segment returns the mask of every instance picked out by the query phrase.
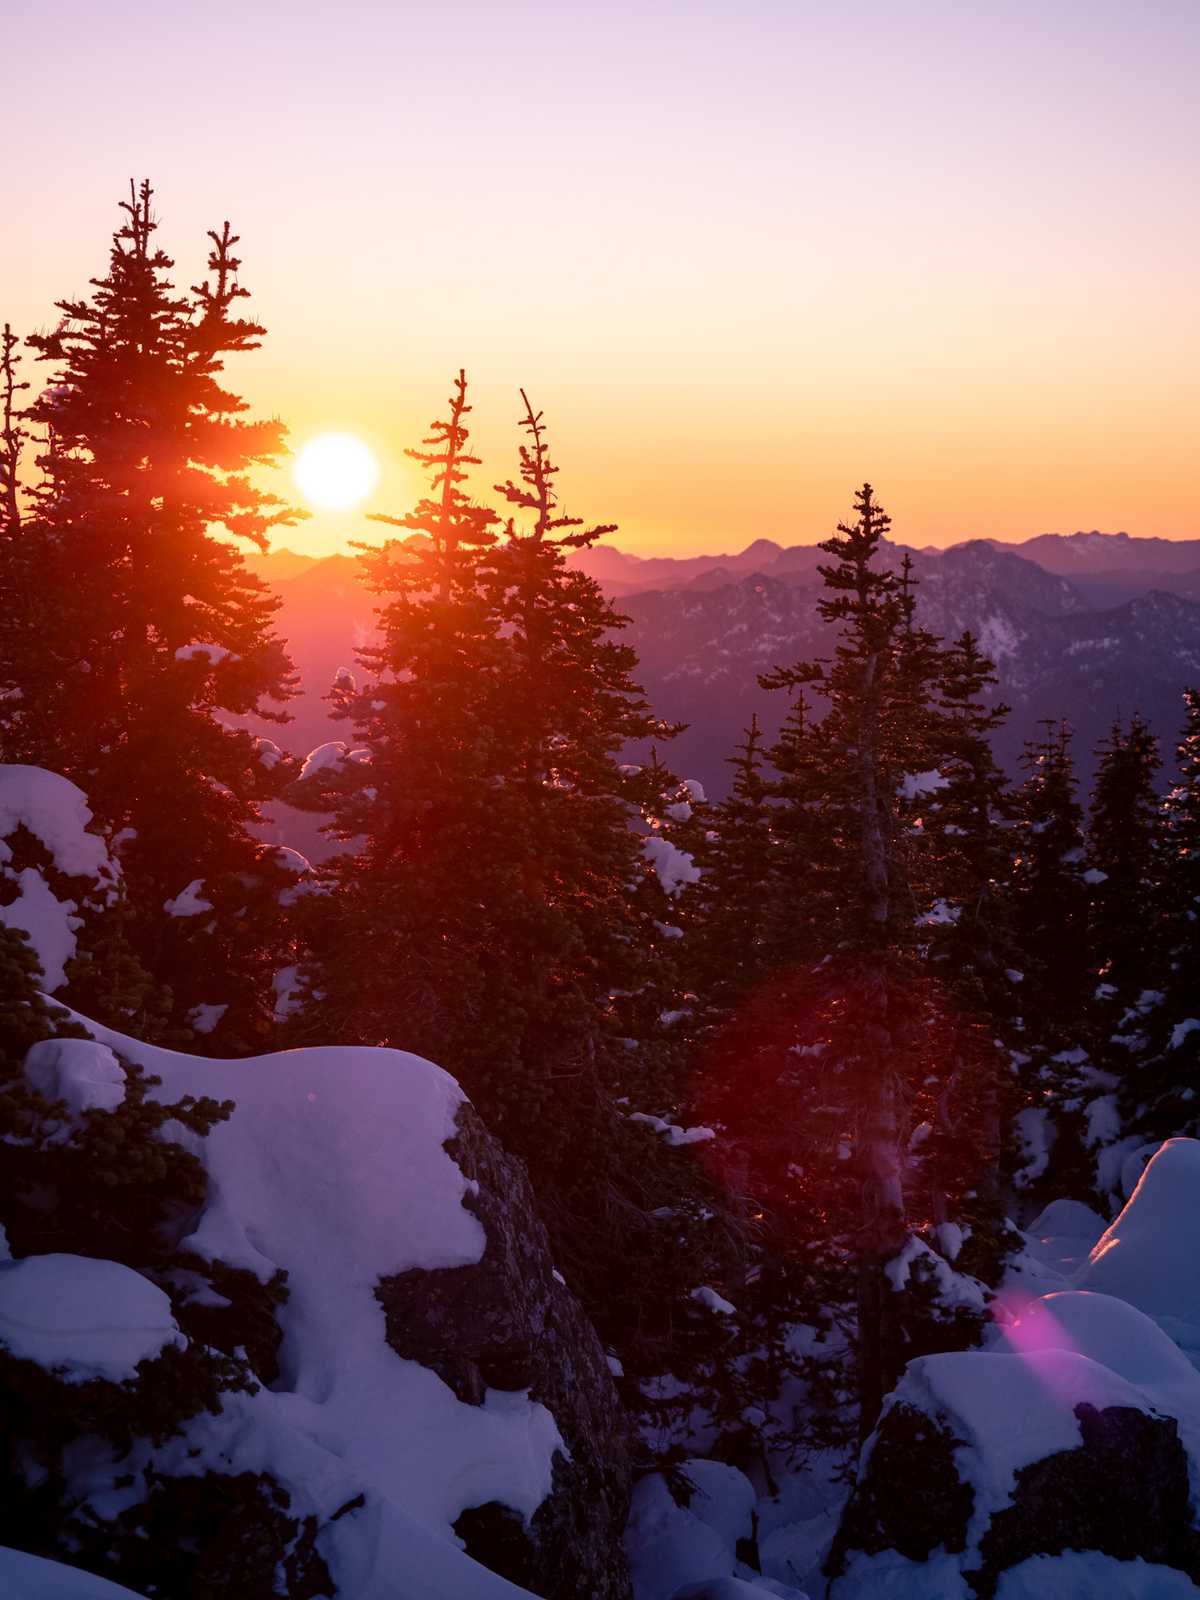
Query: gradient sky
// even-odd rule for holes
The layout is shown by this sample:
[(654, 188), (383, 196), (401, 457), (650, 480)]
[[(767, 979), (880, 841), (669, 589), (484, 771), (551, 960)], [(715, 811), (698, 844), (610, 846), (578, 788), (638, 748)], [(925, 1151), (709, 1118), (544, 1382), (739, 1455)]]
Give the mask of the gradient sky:
[[(242, 236), (243, 277), (270, 338), (233, 376), (255, 407), (286, 419), (296, 445), (326, 428), (358, 432), (380, 455), (385, 477), (372, 509), (404, 511), (418, 487), (402, 453), (440, 409), (459, 364), (472, 381), (483, 488), (513, 470), (519, 384), (548, 415), (568, 510), (622, 525), (615, 543), (640, 552), (719, 551), (765, 535), (790, 543), (824, 537), (868, 476), (907, 543), (1091, 528), (1200, 536), (1196, 465), (1200, 420), (1200, 0), (874, 0), (781, 4), (456, 4), (62, 0), (5, 15), (8, 243), (0, 270), (0, 315), (25, 332), (53, 321), (52, 303), (101, 269), (129, 175), (155, 182), (161, 241), (187, 284), (202, 270), (205, 230), (228, 216)], [(320, 553), (368, 529), (356, 514), (322, 514), (281, 542)]]

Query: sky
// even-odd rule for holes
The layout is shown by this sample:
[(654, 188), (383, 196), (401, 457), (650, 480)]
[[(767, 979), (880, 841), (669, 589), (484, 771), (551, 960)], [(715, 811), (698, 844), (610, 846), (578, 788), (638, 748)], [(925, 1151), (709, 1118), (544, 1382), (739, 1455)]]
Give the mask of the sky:
[[(567, 510), (621, 527), (613, 542), (635, 553), (718, 552), (767, 536), (789, 544), (825, 537), (869, 478), (906, 544), (1084, 529), (1197, 537), (1200, 206), (1200, 4), (1195, 0), (838, 0), (727, 4), (409, 4), (404, 1), (61, 0), (9, 12), (3, 104), (10, 245), (0, 262), (0, 318), (27, 332), (56, 321), (52, 304), (102, 270), (130, 176), (153, 180), (162, 243), (189, 284), (202, 272), (206, 229), (228, 217), (242, 237), (243, 279), (269, 339), (230, 372), (257, 411), (283, 417), (296, 447), (327, 429), (360, 435), (380, 457), (382, 482), (365, 509), (402, 514), (421, 487), (403, 452), (441, 411), (460, 365), (471, 381), (481, 494), (515, 470), (520, 385), (546, 414)], [(279, 541), (318, 554), (377, 531), (358, 512), (317, 515)]]

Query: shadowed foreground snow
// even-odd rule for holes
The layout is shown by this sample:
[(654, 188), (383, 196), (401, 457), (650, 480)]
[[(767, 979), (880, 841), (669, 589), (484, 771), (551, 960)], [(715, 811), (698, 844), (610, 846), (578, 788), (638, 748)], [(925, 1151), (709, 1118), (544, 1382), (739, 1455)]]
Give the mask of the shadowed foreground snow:
[(0, 1548), (0, 1595), (6, 1600), (144, 1600), (132, 1591), (94, 1575), (12, 1549)]

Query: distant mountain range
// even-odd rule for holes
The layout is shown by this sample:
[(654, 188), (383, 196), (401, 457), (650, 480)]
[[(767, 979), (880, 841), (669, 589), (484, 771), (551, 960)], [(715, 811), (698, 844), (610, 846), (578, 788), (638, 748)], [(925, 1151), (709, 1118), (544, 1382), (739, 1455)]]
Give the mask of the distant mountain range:
[[(1001, 695), (1013, 712), (997, 742), (998, 754), (1015, 773), (1023, 741), (1036, 733), (1039, 719), (1064, 717), (1076, 730), (1076, 756), (1085, 779), (1091, 776), (1094, 749), (1116, 718), (1140, 711), (1159, 733), (1166, 762), (1182, 721), (1181, 689), (1200, 682), (1200, 538), (1174, 541), (1095, 532), (1043, 535), (1018, 543), (976, 539), (944, 549), (913, 549), (920, 620), (948, 638), (970, 627), (999, 667)], [(665, 755), (671, 765), (720, 794), (726, 788), (726, 759), (754, 710), (771, 732), (787, 710), (782, 697), (758, 689), (757, 673), (797, 658), (828, 654), (832, 644), (816, 612), (825, 555), (814, 545), (785, 546), (760, 538), (735, 555), (642, 558), (605, 545), (578, 554), (578, 565), (595, 577), (631, 622), (625, 636), (639, 654), (643, 687), (660, 715), (690, 725)], [(371, 633), (375, 600), (356, 582), (356, 559), (339, 555), (319, 560), (283, 550), (249, 561), (283, 600), (279, 624), (299, 668), (305, 693), (284, 736), (299, 751), (346, 732), (328, 724), (322, 699), (339, 666), (355, 667), (354, 651)], [(888, 561), (898, 564), (906, 547), (888, 546)]]

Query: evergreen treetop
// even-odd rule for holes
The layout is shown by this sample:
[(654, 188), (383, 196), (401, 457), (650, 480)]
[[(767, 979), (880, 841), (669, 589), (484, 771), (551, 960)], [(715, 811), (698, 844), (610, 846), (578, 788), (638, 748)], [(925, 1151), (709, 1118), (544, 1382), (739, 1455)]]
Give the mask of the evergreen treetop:
[[(211, 233), (207, 278), (186, 295), (172, 287), (170, 258), (156, 245), (151, 186), (143, 182), (123, 204), (105, 275), (92, 280), (90, 296), (60, 301), (60, 325), (29, 341), (55, 373), (26, 415), (46, 430), (41, 471), (14, 555), (32, 590), (20, 627), (6, 639), (5, 674), (21, 682), (22, 694), (0, 702), (0, 741), (5, 758), (50, 767), (81, 783), (98, 818), (120, 841), (134, 947), (158, 984), (173, 993), (172, 1032), (186, 1038), (198, 1007), (226, 1007), (211, 1045), (250, 1048), (270, 1025), (270, 981), (280, 942), (278, 896), (289, 880), (251, 832), (287, 773), (260, 762), (254, 738), (231, 720), (251, 713), (280, 722), (295, 678), (272, 621), (279, 602), (245, 566), (234, 538), (265, 549), (270, 531), (297, 518), (254, 481), (254, 470), (278, 460), (285, 435), (280, 422), (248, 420), (244, 403), (222, 380), (226, 358), (258, 347), (262, 326), (235, 313), (245, 295), (230, 227)], [(214, 915), (164, 915), (165, 906), (200, 902)]]

